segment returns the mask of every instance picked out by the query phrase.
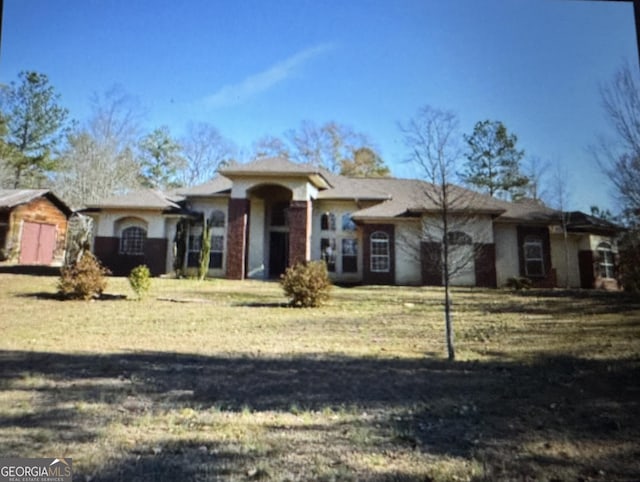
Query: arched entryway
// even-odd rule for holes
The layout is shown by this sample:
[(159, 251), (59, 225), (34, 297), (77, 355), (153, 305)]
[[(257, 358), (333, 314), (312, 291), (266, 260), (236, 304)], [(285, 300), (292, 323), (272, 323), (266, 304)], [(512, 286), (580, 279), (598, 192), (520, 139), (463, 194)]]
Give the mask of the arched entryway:
[[(273, 279), (279, 277), (289, 265), (290, 259), (290, 230), (289, 213), (292, 197), (292, 191), (284, 186), (269, 184), (254, 187), (248, 193), (252, 199), (258, 199), (264, 207), (263, 253), (263, 261), (265, 268), (265, 277)], [(252, 236), (259, 236), (261, 233), (252, 233)]]

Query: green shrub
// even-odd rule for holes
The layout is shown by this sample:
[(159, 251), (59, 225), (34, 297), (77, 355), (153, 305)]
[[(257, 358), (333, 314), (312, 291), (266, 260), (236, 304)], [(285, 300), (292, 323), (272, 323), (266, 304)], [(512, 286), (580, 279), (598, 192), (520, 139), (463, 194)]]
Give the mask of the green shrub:
[(507, 280), (506, 285), (509, 288), (516, 290), (524, 290), (529, 289), (533, 286), (530, 279), (523, 277), (512, 277)]
[(68, 299), (83, 299), (85, 300), (100, 296), (106, 288), (107, 282), (106, 276), (111, 272), (101, 265), (97, 258), (90, 251), (85, 251), (80, 260), (72, 264), (61, 269), (61, 275), (58, 284), (58, 290), (59, 294)]
[(145, 265), (140, 265), (132, 269), (128, 277), (129, 284), (135, 293), (138, 299), (142, 299), (146, 295), (150, 288), (151, 284), (151, 276), (149, 268)]
[(303, 307), (317, 307), (329, 299), (330, 293), (332, 286), (328, 273), (326, 265), (324, 261), (313, 261), (309, 262), (298, 263), (292, 267), (287, 268), (286, 272), (282, 275), (281, 284), (286, 295), (290, 300), (292, 306)]

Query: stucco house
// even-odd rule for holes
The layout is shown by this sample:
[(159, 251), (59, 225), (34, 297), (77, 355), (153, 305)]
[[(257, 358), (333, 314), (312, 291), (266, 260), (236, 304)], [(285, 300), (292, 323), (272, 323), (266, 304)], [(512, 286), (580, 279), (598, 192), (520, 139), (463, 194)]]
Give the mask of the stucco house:
[[(432, 202), (434, 186), (419, 180), (384, 178), (348, 178), (314, 167), (294, 163), (282, 158), (268, 158), (226, 168), (211, 182), (169, 194), (148, 190), (103, 200), (84, 211), (94, 219), (94, 252), (114, 273), (125, 274), (136, 264), (146, 263), (154, 275), (174, 272), (177, 256), (182, 269), (195, 269), (200, 251), (204, 218), (211, 227), (210, 276), (238, 279), (275, 279), (290, 265), (303, 260), (325, 259), (333, 281), (346, 283), (419, 285), (438, 285), (442, 283), (440, 269), (431, 261), (439, 256), (440, 243), (434, 242), (433, 226), (437, 225), (440, 208)], [(531, 201), (516, 203), (503, 201), (451, 185), (458, 204), (451, 207), (451, 218), (457, 222), (452, 241), (470, 256), (463, 269), (454, 275), (453, 284), (472, 286), (497, 287), (505, 285), (510, 278), (527, 277), (537, 286), (551, 287), (616, 288), (616, 226), (582, 213), (562, 213)]]
[(30, 265), (61, 265), (64, 260), (65, 248), (68, 220), (73, 212), (63, 201), (50, 191), (46, 189), (0, 189), (0, 260), (17, 264)]

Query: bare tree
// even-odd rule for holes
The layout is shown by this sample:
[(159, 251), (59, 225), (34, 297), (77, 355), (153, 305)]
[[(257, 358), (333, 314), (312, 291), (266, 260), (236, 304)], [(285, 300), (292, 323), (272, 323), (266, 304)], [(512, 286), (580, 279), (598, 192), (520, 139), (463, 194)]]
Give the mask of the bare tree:
[(559, 165), (557, 165), (553, 176), (551, 187), (551, 206), (559, 212), (562, 233), (563, 235), (564, 261), (566, 277), (565, 282), (565, 288), (570, 288), (569, 268), (570, 262), (568, 240), (568, 225), (570, 221), (570, 214), (568, 207), (570, 199), (569, 180), (569, 172)]
[(187, 128), (187, 133), (180, 141), (183, 156), (187, 164), (178, 174), (180, 183), (187, 186), (206, 182), (212, 179), (220, 168), (227, 165), (234, 156), (236, 149), (233, 143), (224, 137), (213, 125), (206, 123), (190, 123)]
[(523, 168), (523, 174), (530, 180), (525, 189), (525, 195), (532, 200), (537, 201), (545, 202), (549, 195), (548, 185), (549, 183), (548, 175), (551, 168), (550, 162), (544, 161), (540, 158), (536, 156), (530, 156), (525, 162)]
[(91, 100), (91, 115), (85, 125), (79, 127), (69, 135), (67, 146), (60, 156), (63, 168), (54, 178), (55, 189), (67, 202), (74, 206), (83, 206), (99, 199), (139, 187), (138, 178), (139, 166), (134, 155), (134, 149), (140, 132), (139, 123), (142, 116), (140, 107), (135, 99), (116, 86), (101, 95), (95, 94)]
[(328, 122), (320, 126), (308, 121), (304, 121), (297, 130), (290, 130), (285, 135), (291, 146), (290, 152), (291, 158), (297, 161), (311, 164), (319, 167), (323, 167), (334, 173), (339, 173), (344, 161), (353, 158), (354, 154), (359, 148), (372, 145), (366, 135), (356, 132), (349, 127), (335, 122)]
[(598, 162), (614, 185), (617, 198), (627, 215), (637, 216), (640, 211), (640, 81), (627, 62), (616, 73), (610, 83), (602, 86), (600, 92), (605, 115), (610, 123), (614, 136), (610, 138), (600, 137), (599, 144), (591, 149)]
[(290, 158), (290, 150), (285, 141), (278, 137), (267, 135), (254, 142), (252, 148), (252, 158), (269, 157), (279, 157)]
[(452, 184), (456, 174), (461, 151), (457, 117), (454, 113), (427, 106), (420, 109), (416, 116), (400, 127), (404, 135), (405, 144), (410, 152), (408, 160), (416, 166), (426, 182), (420, 200), (425, 203), (423, 210), (422, 246), (421, 259), (439, 272), (445, 295), (444, 305), (446, 341), (449, 361), (455, 359), (451, 285), (453, 280), (470, 268), (476, 256), (474, 246), (470, 238), (464, 231), (471, 225), (476, 224), (472, 206), (476, 194)]

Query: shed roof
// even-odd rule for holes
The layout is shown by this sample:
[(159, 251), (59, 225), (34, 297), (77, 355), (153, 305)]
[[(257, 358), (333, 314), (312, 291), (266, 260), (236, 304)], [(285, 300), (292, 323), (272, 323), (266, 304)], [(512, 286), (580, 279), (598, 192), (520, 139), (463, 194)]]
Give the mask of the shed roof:
[(0, 209), (11, 209), (17, 206), (28, 203), (40, 197), (45, 197), (58, 207), (65, 215), (70, 216), (73, 211), (72, 209), (51, 191), (47, 189), (0, 189)]

